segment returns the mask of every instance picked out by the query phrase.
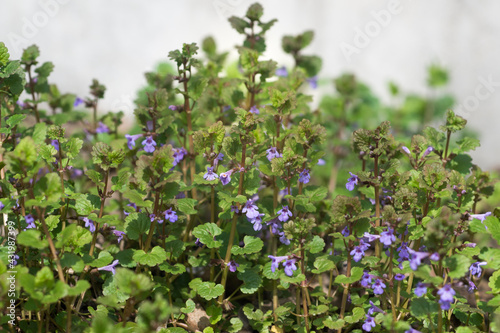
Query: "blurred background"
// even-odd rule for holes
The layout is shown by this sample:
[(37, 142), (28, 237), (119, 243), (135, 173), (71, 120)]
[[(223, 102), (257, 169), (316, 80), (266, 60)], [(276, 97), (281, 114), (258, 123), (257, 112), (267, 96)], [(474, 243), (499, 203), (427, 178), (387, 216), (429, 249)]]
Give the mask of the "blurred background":
[[(388, 83), (394, 81), (405, 94), (415, 93), (430, 97), (437, 92), (427, 86), (427, 68), (434, 64), (449, 70), (449, 84), (438, 89), (438, 93), (454, 95), (456, 101), (455, 112), (468, 120), (469, 126), (479, 134), (481, 146), (471, 153), (476, 163), (486, 170), (500, 169), (500, 150), (497, 145), (500, 138), (500, 116), (497, 111), (500, 104), (500, 69), (497, 63), (500, 53), (500, 1), (484, 0), (479, 5), (473, 0), (414, 1), (410, 0), (261, 0), (264, 10), (264, 20), (279, 19), (267, 34), (268, 46), (265, 56), (278, 62), (279, 66), (293, 66), (293, 59), (281, 50), (282, 35), (296, 35), (307, 30), (315, 30), (314, 42), (304, 51), (309, 54), (319, 55), (324, 61), (319, 77), (319, 88), (310, 92), (315, 95), (315, 103), (319, 103), (321, 95), (334, 93), (332, 79), (346, 72), (352, 72), (388, 104), (396, 102), (389, 92)], [(87, 96), (91, 79), (96, 78), (108, 88), (100, 107), (101, 111), (122, 111), (132, 114), (137, 91), (145, 85), (144, 72), (154, 70), (159, 62), (166, 61), (168, 52), (182, 47), (183, 43), (200, 42), (209, 34), (217, 40), (219, 50), (229, 50), (242, 42), (242, 36), (232, 29), (227, 20), (231, 15), (242, 16), (253, 1), (241, 0), (186, 0), (182, 1), (150, 0), (146, 2), (137, 0), (38, 0), (2, 0), (2, 17), (0, 21), (0, 40), (6, 44), (13, 60), (21, 56), (23, 48), (36, 43), (40, 48), (42, 61), (53, 61), (55, 68), (49, 80), (57, 84), (61, 91)], [(229, 59), (234, 62), (238, 56), (233, 50)]]

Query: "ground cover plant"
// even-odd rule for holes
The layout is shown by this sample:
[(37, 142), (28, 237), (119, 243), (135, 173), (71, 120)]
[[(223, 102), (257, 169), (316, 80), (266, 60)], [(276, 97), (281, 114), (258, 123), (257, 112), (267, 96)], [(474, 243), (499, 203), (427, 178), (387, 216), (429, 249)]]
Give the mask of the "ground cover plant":
[(467, 153), (480, 145), (472, 133), (465, 132), (466, 120), (452, 112), (453, 98), (438, 92), (447, 82), (447, 72), (437, 66), (430, 66), (428, 85), (437, 91), (431, 98), (402, 93), (398, 86), (390, 84), (391, 93), (402, 101), (398, 106), (386, 107), (354, 76), (348, 73), (334, 80), (335, 93), (323, 97), (316, 109), (308, 92), (316, 87), (322, 59), (303, 50), (313, 41), (313, 31), (282, 38), (282, 50), (295, 60), (289, 69), (265, 58), (266, 33), (277, 21), (266, 19), (258, 3), (251, 5), (244, 17), (230, 17), (230, 26), (242, 36), (237, 65), (228, 64), (212, 38), (205, 38), (200, 46), (188, 43), (168, 54), (169, 61), (146, 75), (146, 86), (137, 95), (135, 114), (136, 125), (125, 134), (122, 128), (123, 113), (97, 112), (107, 87), (93, 79), (88, 96), (76, 96), (49, 82), (54, 64), (38, 62), (40, 51), (36, 45), (26, 48), (20, 60), (11, 60), (6, 47), (0, 42), (0, 190), (3, 223), (0, 244), (0, 301), (3, 310), (0, 324), (5, 332), (332, 332), (500, 332), (497, 313), (500, 302), (500, 229), (496, 178), (473, 164)]

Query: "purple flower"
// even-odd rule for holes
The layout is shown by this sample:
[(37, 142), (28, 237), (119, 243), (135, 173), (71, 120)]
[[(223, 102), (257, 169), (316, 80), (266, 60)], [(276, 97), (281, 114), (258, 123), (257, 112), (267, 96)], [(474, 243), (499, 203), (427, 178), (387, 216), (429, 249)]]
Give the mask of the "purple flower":
[[(135, 209), (134, 210), (138, 211), (137, 210), (137, 207), (135, 203), (130, 203), (126, 205)], [(124, 211), (124, 215), (127, 216), (129, 215), (129, 211), (128, 213), (125, 209)]]
[(178, 106), (174, 105), (170, 105), (168, 108), (173, 111), (174, 111), (178, 110)]
[(207, 171), (204, 175), (203, 178), (208, 181), (212, 181), (219, 178), (219, 176), (215, 173), (213, 171), (213, 167), (207, 167)]
[(377, 306), (370, 300), (369, 303), (371, 306), (369, 310), (368, 309), (368, 314), (371, 315), (375, 312), (381, 313), (385, 314), (385, 311), (384, 311)]
[(95, 232), (96, 229), (94, 224), (92, 220), (91, 221), (88, 217), (84, 217), (83, 220), (85, 223), (85, 227), (88, 228), (91, 233)]
[(379, 295), (383, 294), (384, 290), (382, 290), (386, 288), (386, 286), (381, 280), (377, 278), (373, 283), (372, 285), (373, 291), (375, 295)]
[(173, 165), (175, 166), (182, 161), (187, 154), (188, 153), (186, 149), (183, 147), (177, 149), (173, 149), (173, 154), (174, 160)]
[(363, 258), (364, 254), (364, 250), (359, 246), (355, 246), (353, 250), (349, 253), (353, 256), (353, 260), (356, 262), (358, 262)]
[(453, 303), (455, 292), (451, 287), (449, 284), (445, 284), (437, 293), (440, 297), (439, 303), (441, 307), (442, 310), (448, 310), (450, 307), (452, 301)]
[(27, 224), (26, 230), (27, 229), (36, 228), (36, 226), (34, 222), (35, 221), (34, 217), (30, 214), (29, 214), (25, 216), (25, 220)]
[(368, 242), (371, 242), (375, 240), (380, 238), (382, 236), (378, 235), (370, 234), (367, 232), (366, 231), (363, 235), (364, 238), (365, 236), (368, 240)]
[(231, 212), (239, 213), (239, 210), (237, 206), (235, 205), (231, 205)]
[(195, 245), (199, 247), (203, 247), (204, 245), (200, 240), (198, 237), (195, 242)]
[(114, 260), (112, 263), (112, 264), (102, 267), (98, 268), (98, 270), (110, 271), (114, 276), (115, 272), (115, 265), (116, 267), (119, 263), (119, 260)]
[(321, 159), (318, 159), (317, 165), (320, 165), (321, 166), (326, 164), (326, 161), (325, 160), (320, 158)]
[(465, 245), (465, 247), (475, 248), (477, 244), (475, 243), (467, 243), (463, 245)]
[(280, 232), (279, 233), (279, 237), (280, 235), (279, 239), (282, 244), (286, 245), (290, 245), (290, 240), (287, 238), (286, 237), (284, 232), (282, 231)]
[(409, 251), (411, 256), (410, 259), (410, 266), (412, 270), (417, 270), (418, 266), (422, 265), (421, 264), (421, 260), (424, 259), (429, 256), (429, 253), (425, 252), (418, 252), (408, 248), (408, 252)]
[(376, 325), (374, 318), (367, 314), (366, 317), (366, 319), (363, 325), (362, 324), (362, 329), (368, 332), (370, 332), (372, 328), (374, 328)]
[(348, 180), (346, 184), (346, 189), (348, 189), (350, 191), (354, 190), (355, 185), (359, 185), (358, 184), (359, 179), (358, 176), (350, 172), (349, 172), (351, 176)]
[(110, 130), (108, 126), (101, 122), (100, 123), (99, 121), (98, 126), (96, 129), (96, 133), (109, 133)]
[(219, 177), (221, 181), (222, 185), (226, 185), (231, 181), (231, 177), (230, 177), (233, 171), (231, 170), (221, 173)]
[(310, 177), (309, 170), (307, 169), (305, 169), (300, 173), (299, 178), (299, 182), (306, 184), (310, 181)]
[(423, 282), (418, 282), (415, 289), (414, 288), (414, 292), (416, 296), (421, 297), (425, 294), (427, 293), (427, 285), (422, 283)]
[(266, 150), (267, 154), (267, 157), (270, 162), (273, 158), (281, 158), (282, 156), (283, 155), (278, 152), (276, 147), (272, 147)]
[(293, 215), (291, 211), (289, 210), (288, 206), (283, 206), (283, 208), (276, 213), (279, 214), (278, 219), (282, 222), (286, 222)]
[(18, 264), (17, 260), (21, 258), (16, 254), (15, 253), (12, 257), (8, 256), (10, 257), (12, 261), (12, 265), (15, 266)]
[(409, 260), (410, 257), (410, 253), (408, 251), (407, 242), (402, 242), (401, 246), (397, 249), (399, 257), (398, 260), (398, 262)]
[(279, 228), (280, 230), (282, 226), (280, 221), (276, 218), (275, 218), (265, 223), (269, 226), (271, 226), (271, 232), (274, 234), (279, 234)]
[(219, 153), (215, 159), (214, 162), (214, 166), (217, 166), (219, 162), (219, 161), (223, 161), (224, 155), (223, 153)]
[(283, 66), (281, 67), (276, 69), (275, 74), (276, 76), (281, 77), (286, 77), (288, 76), (288, 72), (285, 66)]
[(268, 256), (271, 260), (272, 258), (271, 269), (273, 273), (279, 268), (279, 263), (284, 260), (287, 260), (288, 258), (288, 256), (276, 256), (268, 255)]
[(256, 114), (260, 114), (260, 112), (258, 108), (254, 105), (254, 106), (251, 107), (249, 111), (251, 113)]
[(468, 281), (468, 291), (469, 293), (473, 293), (477, 288), (473, 281), (469, 280)]
[(56, 149), (54, 150), (59, 151), (59, 140), (55, 139), (54, 139), (52, 140), (51, 141), (51, 145)]
[(315, 76), (305, 79), (307, 80), (309, 84), (312, 89), (316, 89), (318, 85), (317, 83), (318, 79), (317, 76)]
[(84, 100), (79, 97), (76, 97), (75, 101), (74, 102), (74, 107), (78, 107), (80, 105), (84, 103)]
[(297, 259), (288, 259), (284, 264), (284, 269), (285, 273), (287, 276), (291, 276), (293, 275), (293, 271), (297, 270), (297, 268), (295, 264), (296, 260)]
[(436, 252), (433, 253), (429, 256), (430, 260), (437, 261), (439, 261), (440, 257), (438, 253)]
[(409, 328), (411, 329), (405, 331), (405, 333), (421, 333), (421, 332), (412, 328)]
[(364, 251), (368, 250), (370, 248), (370, 244), (368, 243), (364, 243), (366, 242), (362, 239), (360, 239), (359, 247)]
[(348, 237), (350, 234), (348, 226), (346, 226), (341, 232), (341, 233), (344, 237)]
[(147, 136), (145, 140), (142, 141), (142, 145), (144, 146), (144, 151), (151, 153), (155, 151), (156, 142), (153, 140), (152, 136)]
[(127, 139), (127, 143), (128, 147), (130, 150), (134, 149), (135, 145), (135, 142), (138, 138), (143, 136), (142, 134), (132, 135), (126, 134), (125, 136)]
[(365, 288), (368, 288), (372, 283), (372, 277), (369, 273), (365, 271), (363, 274), (360, 284)]
[(398, 281), (401, 281), (405, 279), (405, 275), (400, 273), (396, 274), (395, 273), (394, 279)]
[(389, 227), (387, 231), (383, 231), (380, 236), (380, 242), (387, 246), (390, 246), (396, 240), (393, 229)]
[(487, 212), (483, 214), (471, 214), (470, 216), (470, 220), (475, 219), (477, 219), (481, 221), (481, 223), (482, 221), (483, 223), (486, 218), (486, 217), (491, 215), (491, 212)]
[(259, 216), (258, 208), (254, 203), (252, 199), (249, 199), (245, 204), (243, 207), (242, 212), (243, 214), (244, 212), (249, 220), (253, 219)]
[(238, 266), (239, 268), (239, 264), (237, 263), (233, 260), (232, 260), (226, 265), (229, 267), (229, 271), (234, 272), (236, 272), (237, 268)]
[(5, 206), (0, 200), (0, 212)]
[(116, 230), (114, 230), (112, 231), (114, 235), (118, 237), (117, 240), (118, 243), (120, 243), (123, 238), (125, 234), (125, 232)]
[(405, 146), (404, 147), (403, 145), (402, 150), (409, 155), (411, 154), (410, 150)]
[(262, 217), (266, 215), (264, 214), (257, 214), (259, 215), (254, 218), (249, 220), (253, 225), (254, 230), (256, 231), (260, 231), (262, 228)]
[(475, 277), (480, 278), (482, 273), (482, 270), (480, 266), (483, 266), (487, 264), (487, 262), (476, 262), (472, 264), (469, 269), (470, 273), (473, 276), (477, 276)]
[(172, 222), (170, 223), (172, 223), (176, 222), (178, 219), (178, 217), (175, 211), (172, 210), (172, 208), (170, 208), (165, 211), (164, 210), (165, 220)]
[(432, 146), (429, 146), (424, 152), (422, 156), (423, 157), (425, 157), (431, 153), (434, 149)]

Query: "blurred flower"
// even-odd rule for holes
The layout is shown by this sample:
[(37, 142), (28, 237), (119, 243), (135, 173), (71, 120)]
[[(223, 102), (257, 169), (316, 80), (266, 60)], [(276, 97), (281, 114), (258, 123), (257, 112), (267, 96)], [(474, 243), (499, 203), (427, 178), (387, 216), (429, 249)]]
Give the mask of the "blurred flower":
[(359, 185), (358, 184), (359, 179), (358, 176), (350, 172), (349, 173), (351, 176), (348, 180), (346, 184), (346, 189), (348, 189), (350, 191), (354, 190), (355, 185)]
[(256, 231), (260, 231), (262, 228), (262, 217), (266, 215), (264, 214), (259, 214), (254, 218), (249, 220), (253, 225), (254, 230)]
[(273, 273), (279, 268), (279, 263), (284, 260), (287, 260), (288, 258), (288, 256), (276, 256), (268, 255), (268, 256), (271, 260), (272, 258), (271, 269)]
[(36, 228), (36, 226), (34, 222), (35, 221), (34, 217), (30, 214), (29, 214), (25, 216), (25, 220), (27, 224), (26, 230), (27, 229)]
[(123, 238), (125, 234), (125, 232), (116, 230), (114, 230), (112, 231), (114, 235), (118, 237), (117, 240), (118, 243), (120, 243)]
[(285, 222), (288, 221), (289, 218), (292, 217), (292, 213), (289, 209), (288, 206), (282, 206), (283, 208), (276, 213), (279, 214), (278, 218), (281, 222)]
[(358, 262), (363, 258), (364, 254), (364, 250), (359, 246), (355, 246), (353, 250), (349, 253), (353, 256), (353, 260), (356, 262)]
[(293, 275), (293, 271), (297, 270), (297, 268), (295, 264), (296, 260), (297, 259), (288, 259), (284, 264), (284, 269), (285, 273), (287, 276), (291, 276)]
[(91, 221), (88, 217), (84, 217), (83, 220), (85, 223), (85, 227), (88, 228), (91, 233), (95, 232), (96, 228), (92, 220)]
[(454, 299), (455, 292), (451, 287), (449, 284), (445, 284), (437, 293), (440, 297), (439, 303), (441, 307), (442, 310), (448, 310), (450, 307)]
[(372, 283), (372, 276), (367, 272), (365, 270), (361, 279), (361, 284), (364, 288), (368, 288)]
[(113, 275), (115, 275), (115, 265), (116, 267), (119, 263), (119, 260), (114, 260), (111, 264), (97, 269), (100, 270), (108, 271), (112, 272)]
[(258, 207), (255, 205), (253, 200), (251, 199), (249, 199), (245, 204), (243, 207), (242, 212), (243, 213), (245, 213), (248, 219), (253, 219), (259, 216)]
[(440, 257), (438, 253), (436, 252), (433, 253), (429, 256), (430, 260), (437, 261), (439, 261)]
[(390, 246), (396, 240), (393, 229), (389, 227), (387, 231), (383, 231), (380, 236), (380, 242), (387, 246)]
[(472, 276), (477, 276), (475, 277), (480, 278), (482, 273), (482, 270), (480, 266), (483, 266), (487, 264), (487, 262), (475, 262), (470, 266), (469, 270)]
[(290, 245), (290, 240), (287, 238), (286, 237), (284, 232), (282, 231), (280, 232), (279, 233), (279, 237), (280, 235), (279, 239), (282, 244), (286, 245)]
[(174, 105), (169, 105), (169, 107), (168, 108), (173, 111), (174, 111), (178, 110), (178, 106)]
[(256, 114), (260, 114), (260, 112), (258, 108), (254, 105), (254, 106), (251, 107), (249, 111), (251, 113)]
[(128, 147), (130, 150), (134, 149), (135, 145), (135, 142), (138, 138), (143, 136), (143, 134), (132, 135), (126, 134), (125, 136), (127, 139), (127, 143)]
[(221, 173), (219, 177), (221, 181), (222, 185), (226, 185), (231, 181), (231, 177), (230, 177), (233, 171), (232, 170), (228, 170), (228, 171)]
[(239, 264), (237, 263), (233, 260), (232, 260), (226, 265), (229, 267), (229, 271), (234, 272), (236, 272), (237, 268), (238, 266), (239, 268)]
[(422, 260), (429, 256), (429, 253), (425, 252), (418, 252), (408, 248), (408, 250), (410, 253), (410, 266), (412, 270), (417, 270), (418, 266), (422, 265), (421, 264), (421, 260)]
[(403, 145), (402, 150), (409, 155), (411, 154), (410, 150), (405, 146), (404, 147)]
[(80, 105), (84, 103), (84, 100), (79, 97), (76, 97), (75, 101), (74, 102), (74, 107), (78, 107)]
[(182, 161), (187, 154), (188, 154), (187, 150), (183, 147), (180, 148), (174, 149), (173, 150), (173, 154), (174, 160), (173, 165), (175, 166)]
[(422, 156), (423, 157), (425, 157), (431, 153), (434, 149), (432, 146), (429, 146), (424, 152)]
[(379, 295), (383, 294), (384, 290), (386, 287), (386, 285), (381, 280), (377, 278), (373, 283), (372, 285), (373, 291), (375, 295)]
[(207, 171), (204, 175), (203, 178), (208, 181), (212, 181), (219, 178), (219, 176), (215, 173), (213, 171), (213, 167), (207, 167)]
[(96, 133), (109, 133), (110, 130), (108, 126), (101, 122), (100, 123), (99, 121), (98, 126), (96, 129)]
[(55, 139), (54, 139), (52, 140), (51, 141), (51, 145), (56, 149), (54, 150), (59, 151), (59, 140)]
[(415, 289), (414, 290), (415, 295), (419, 297), (420, 297), (427, 293), (427, 285), (422, 283), (423, 282), (418, 282)]
[(318, 85), (318, 77), (316, 76), (311, 77), (306, 79), (307, 80), (309, 84), (312, 89), (316, 89)]
[(367, 314), (366, 317), (366, 319), (363, 325), (362, 326), (363, 330), (370, 332), (372, 328), (374, 328), (376, 325), (374, 318)]
[(405, 275), (400, 273), (396, 274), (395, 273), (394, 279), (398, 281), (401, 281), (405, 279)]
[(300, 173), (299, 178), (299, 182), (306, 184), (310, 181), (310, 177), (309, 170), (307, 169), (305, 169)]
[(341, 233), (344, 237), (348, 237), (350, 234), (348, 226), (344, 226), (346, 227), (341, 231)]
[(149, 153), (153, 153), (155, 150), (156, 143), (153, 139), (152, 136), (147, 136), (145, 140), (142, 141), (142, 145), (144, 146), (144, 151), (148, 152)]
[(286, 77), (288, 76), (288, 72), (285, 66), (283, 66), (281, 67), (276, 69), (275, 74), (276, 76), (281, 77)]
[(165, 220), (166, 220), (171, 222), (172, 223), (176, 222), (178, 219), (177, 213), (170, 208), (165, 211), (164, 210)]

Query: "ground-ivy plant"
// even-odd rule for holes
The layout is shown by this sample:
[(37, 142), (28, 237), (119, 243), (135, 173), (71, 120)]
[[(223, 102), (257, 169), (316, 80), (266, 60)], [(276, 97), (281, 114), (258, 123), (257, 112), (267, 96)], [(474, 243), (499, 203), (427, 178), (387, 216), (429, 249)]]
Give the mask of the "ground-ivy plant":
[[(407, 96), (386, 107), (354, 75), (345, 74), (333, 81), (337, 93), (323, 97), (316, 110), (309, 92), (317, 86), (322, 59), (306, 52), (314, 37), (313, 31), (282, 37), (282, 49), (295, 63), (289, 69), (266, 57), (266, 34), (278, 20), (265, 18), (261, 4), (252, 4), (244, 17), (230, 17), (229, 24), (242, 38), (237, 63), (227, 63), (227, 52), (218, 51), (214, 38), (206, 38), (201, 44), (187, 43), (169, 53), (157, 71), (146, 73), (146, 85), (137, 95), (134, 127), (124, 130), (122, 113), (103, 113), (98, 104), (106, 93), (106, 86), (94, 79), (86, 96), (76, 96), (51, 83), (52, 62), (39, 63), (40, 49), (34, 45), (26, 48), (20, 60), (12, 60), (5, 45), (0, 42), (0, 208), (3, 220), (0, 241), (0, 282), (1, 326), (5, 332), (335, 332), (499, 332), (500, 284), (500, 212), (489, 196), (497, 197), (495, 176), (481, 170), (466, 153), (479, 146), (479, 141), (465, 132), (466, 121), (448, 108), (454, 104), (451, 96)], [(436, 66), (430, 66), (428, 85), (435, 88), (447, 83), (447, 72)], [(399, 86), (389, 85), (394, 96), (401, 96)], [(432, 122), (442, 124), (436, 128), (424, 126)]]

